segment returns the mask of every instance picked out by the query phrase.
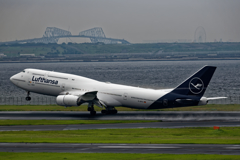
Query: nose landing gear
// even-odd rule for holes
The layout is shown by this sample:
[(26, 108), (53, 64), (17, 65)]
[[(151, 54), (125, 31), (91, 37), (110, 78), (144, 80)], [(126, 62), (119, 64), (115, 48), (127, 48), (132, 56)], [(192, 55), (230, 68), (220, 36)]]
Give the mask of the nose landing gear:
[(26, 101), (30, 101), (31, 99), (30, 95), (29, 97), (30, 93), (28, 90), (27, 95), (26, 99), (25, 97)]

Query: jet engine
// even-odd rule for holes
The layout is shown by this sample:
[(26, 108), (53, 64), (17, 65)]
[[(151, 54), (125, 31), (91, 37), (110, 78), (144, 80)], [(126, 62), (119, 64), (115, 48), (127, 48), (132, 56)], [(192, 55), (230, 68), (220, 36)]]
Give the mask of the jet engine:
[(79, 106), (80, 104), (80, 102), (81, 98), (77, 96), (71, 95), (59, 95), (56, 99), (56, 103), (61, 106)]
[(208, 99), (206, 97), (202, 97), (199, 102), (198, 105), (206, 105), (208, 103)]

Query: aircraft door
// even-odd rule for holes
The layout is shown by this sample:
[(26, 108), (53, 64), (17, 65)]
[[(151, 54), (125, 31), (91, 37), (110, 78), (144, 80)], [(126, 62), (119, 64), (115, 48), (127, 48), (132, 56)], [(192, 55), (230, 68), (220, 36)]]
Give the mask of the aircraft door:
[(129, 94), (125, 93), (123, 95), (123, 100), (127, 100), (128, 95)]
[(163, 106), (167, 107), (168, 105), (168, 99), (164, 99), (163, 102)]
[(33, 79), (30, 77), (28, 79), (28, 85), (31, 86), (35, 86), (35, 82), (31, 80)]
[(46, 72), (44, 75), (44, 78), (47, 79), (48, 79), (48, 76), (50, 72)]
[(62, 82), (61, 89), (63, 91), (65, 91), (66, 88), (64, 87), (66, 87), (64, 82), (63, 84)]

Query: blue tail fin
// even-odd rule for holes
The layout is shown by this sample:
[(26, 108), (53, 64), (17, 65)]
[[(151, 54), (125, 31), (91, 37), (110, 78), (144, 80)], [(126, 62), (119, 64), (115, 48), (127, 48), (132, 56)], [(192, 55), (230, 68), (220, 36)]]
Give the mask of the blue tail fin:
[(199, 99), (202, 97), (216, 69), (216, 67), (212, 66), (205, 66), (202, 68), (194, 74), (189, 78), (182, 83), (173, 90), (172, 93), (183, 95), (187, 95), (199, 97)]

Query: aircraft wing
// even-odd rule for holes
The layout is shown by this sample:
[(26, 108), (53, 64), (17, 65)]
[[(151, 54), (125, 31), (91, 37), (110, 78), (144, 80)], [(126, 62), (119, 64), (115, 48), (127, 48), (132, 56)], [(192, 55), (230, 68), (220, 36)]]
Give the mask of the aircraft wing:
[(82, 101), (79, 103), (91, 102), (95, 104), (95, 105), (99, 107), (104, 108), (103, 106), (106, 106), (102, 101), (97, 98), (97, 92), (99, 91), (91, 91), (87, 92), (81, 91), (77, 91), (73, 90), (75, 91), (69, 91), (61, 92), (60, 95), (71, 95), (79, 97), (79, 99)]
[(85, 97), (83, 98), (87, 100), (90, 99), (94, 99), (95, 98), (98, 91), (92, 91), (86, 92), (88, 91), (84, 92), (86, 91), (78, 91), (74, 90), (72, 91), (65, 91), (60, 93), (60, 95), (72, 95), (80, 97)]
[(99, 91), (92, 91), (90, 92), (85, 92), (81, 97), (82, 100), (87, 101), (91, 101), (95, 99), (96, 97), (97, 99), (97, 92)]

